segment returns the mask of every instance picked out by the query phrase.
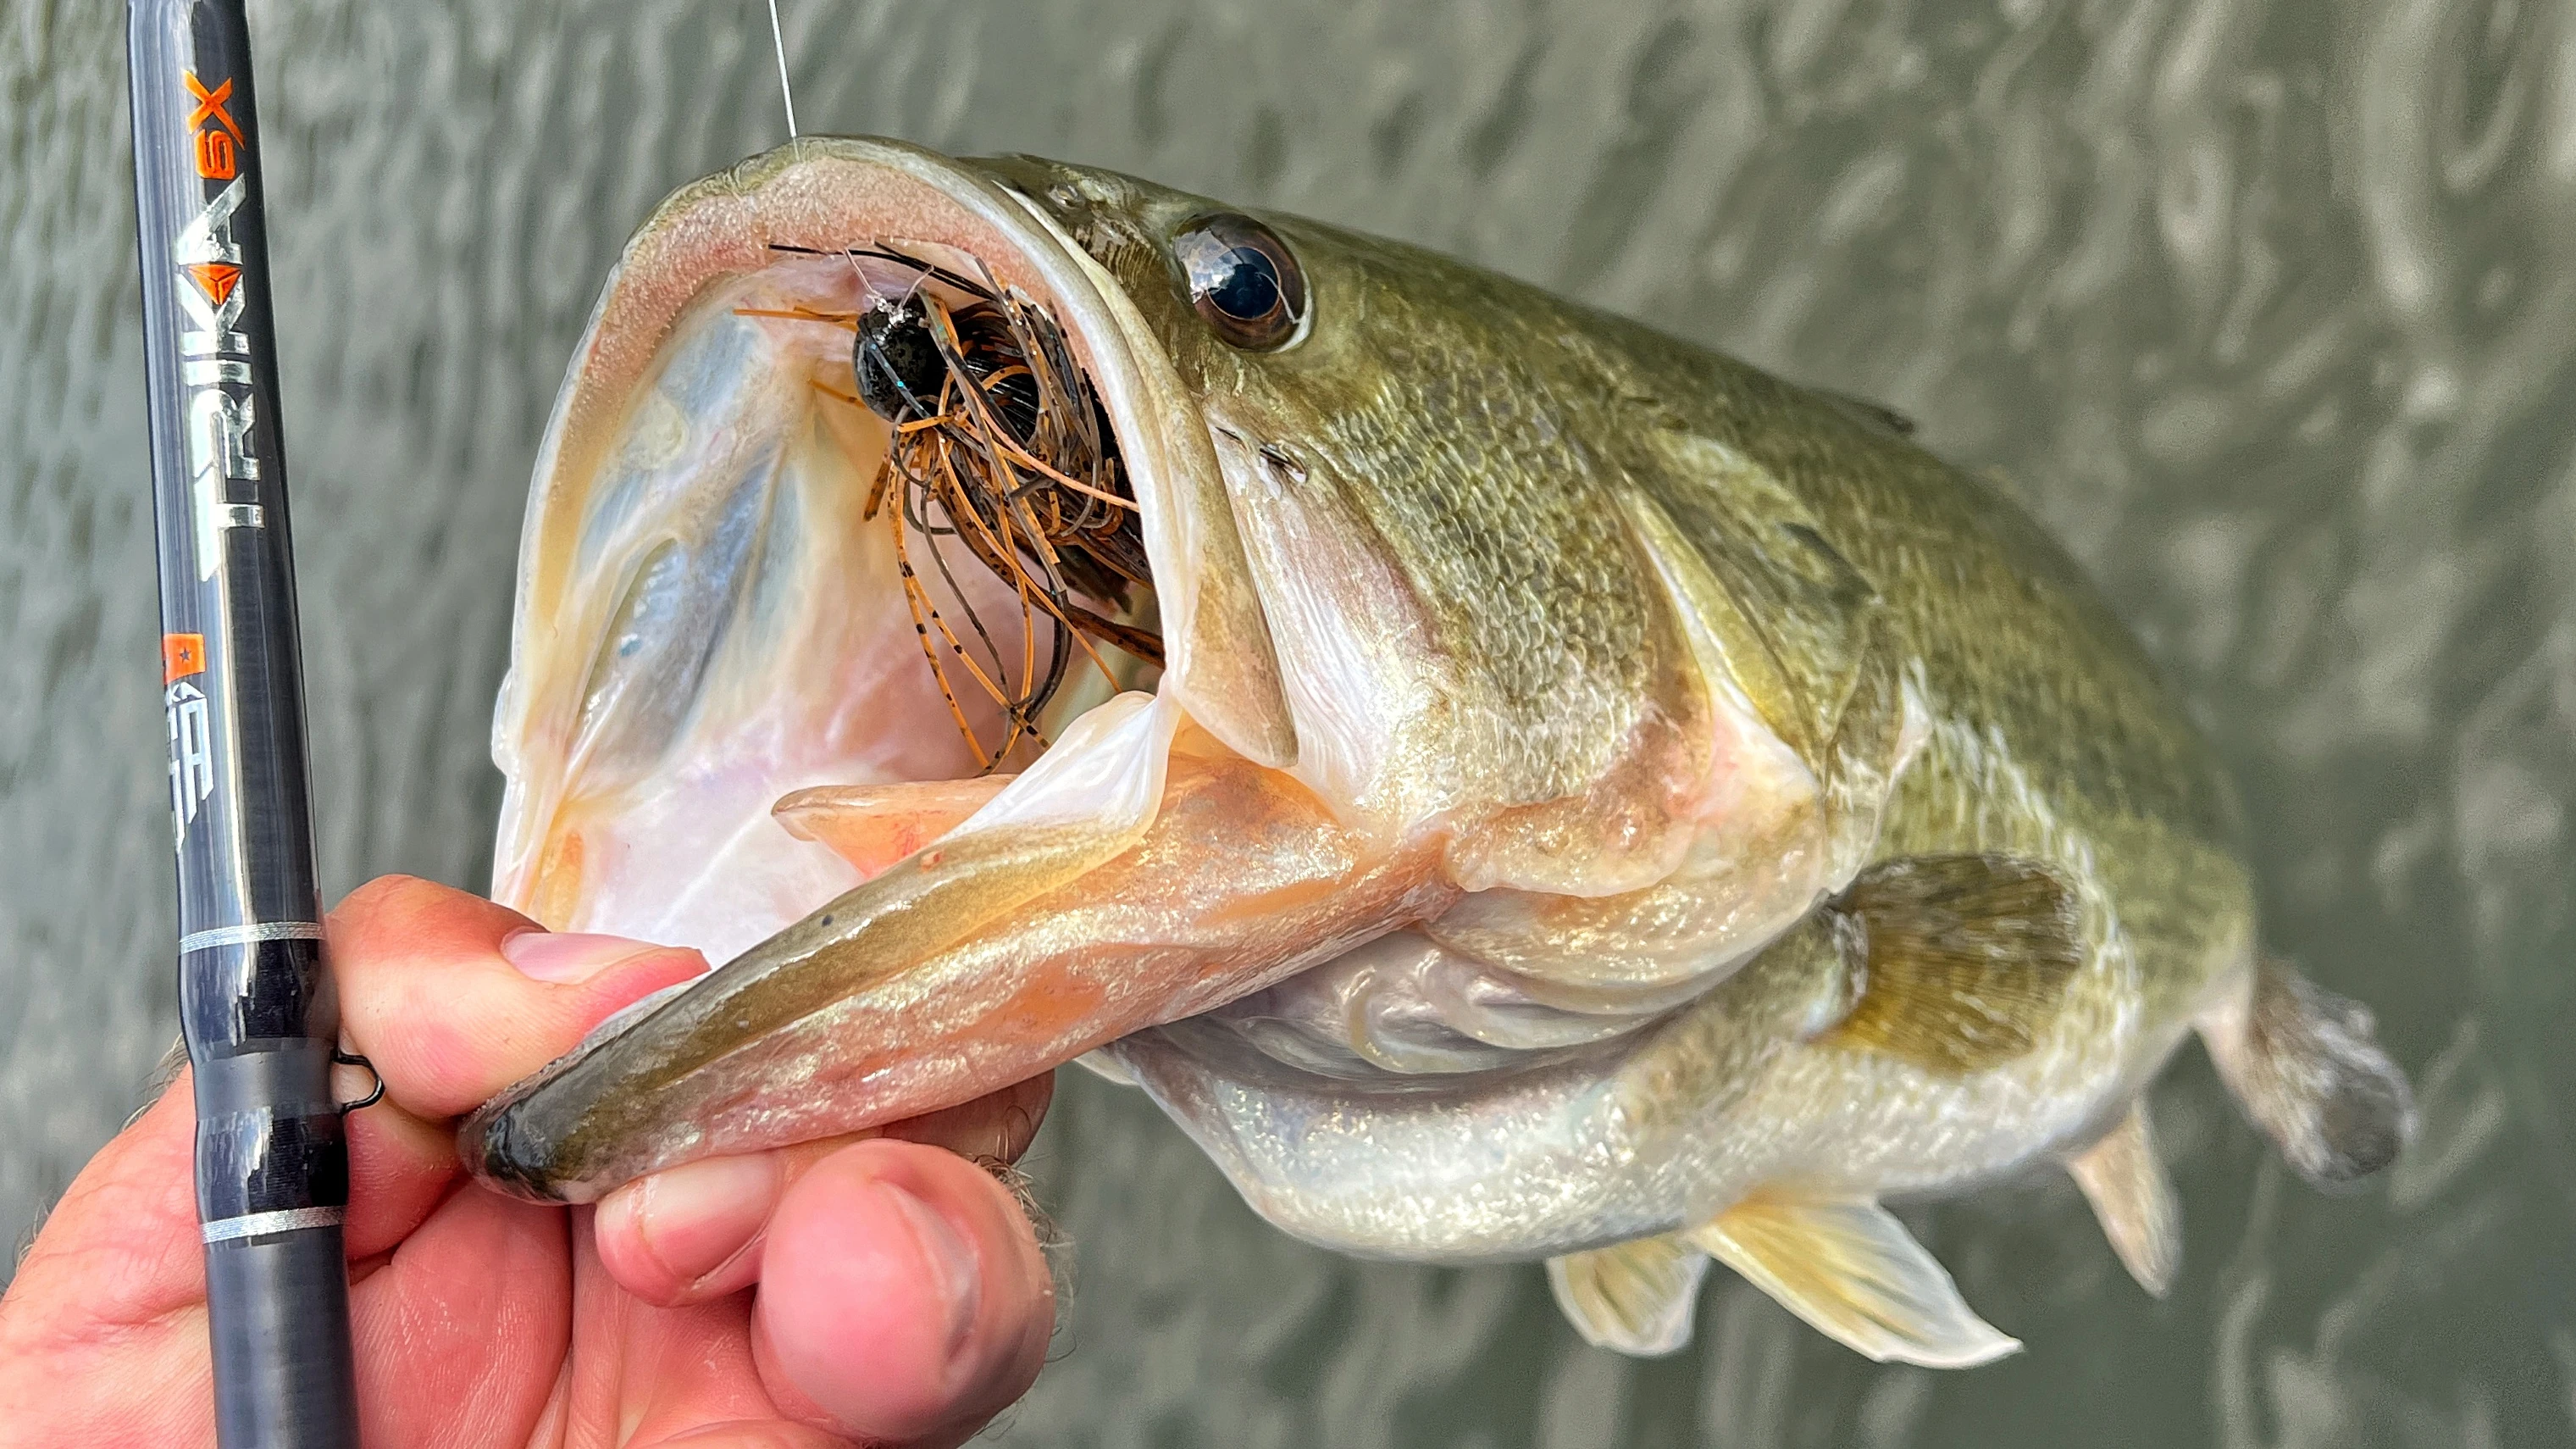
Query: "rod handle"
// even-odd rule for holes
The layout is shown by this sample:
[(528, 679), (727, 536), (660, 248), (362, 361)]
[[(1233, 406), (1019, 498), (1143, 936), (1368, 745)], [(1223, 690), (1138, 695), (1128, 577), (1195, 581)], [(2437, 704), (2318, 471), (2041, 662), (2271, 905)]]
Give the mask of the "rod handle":
[(214, 1375), (232, 1391), (219, 1395), (218, 1443), (227, 1446), (257, 1446), (261, 1449), (344, 1449), (359, 1442), (342, 1227), (335, 1224), (207, 1243), (206, 1264)]

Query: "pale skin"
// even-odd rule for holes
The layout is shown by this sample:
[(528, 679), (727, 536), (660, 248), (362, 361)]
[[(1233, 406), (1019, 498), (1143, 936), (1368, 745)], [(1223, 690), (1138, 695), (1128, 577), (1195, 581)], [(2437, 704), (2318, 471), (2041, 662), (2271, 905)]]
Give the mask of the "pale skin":
[[(1042, 1364), (1055, 1313), (1050, 1277), (1028, 1217), (984, 1164), (1017, 1158), (1046, 1110), (1050, 1076), (906, 1124), (764, 1154), (691, 1163), (615, 1191), (593, 1208), (553, 1208), (507, 1199), (471, 1182), (455, 1158), (455, 1118), (565, 1050), (618, 1006), (707, 969), (698, 953), (594, 936), (550, 936), (506, 908), (427, 882), (390, 876), (353, 893), (328, 922), (347, 1040), (383, 1074), (386, 1099), (348, 1117), (353, 1186), (347, 1233), (363, 1434), (368, 1446), (958, 1445), (1027, 1389)], [(213, 1444), (201, 1254), (192, 1191), (192, 1108), (185, 1074), (86, 1167), (49, 1217), (0, 1305), (0, 1390), (10, 1443)]]

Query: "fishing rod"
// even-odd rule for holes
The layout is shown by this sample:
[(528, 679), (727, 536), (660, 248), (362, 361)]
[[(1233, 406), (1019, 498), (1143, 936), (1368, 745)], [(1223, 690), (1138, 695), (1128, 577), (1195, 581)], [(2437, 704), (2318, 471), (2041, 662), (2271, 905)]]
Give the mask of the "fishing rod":
[(350, 1184), (342, 1115), (331, 1081), (337, 1051), (339, 1006), (325, 956), (310, 810), (297, 620), (248, 31), (242, 0), (130, 0), (129, 53), (171, 794), (177, 853), (181, 1019), (194, 1079), (196, 1192), (204, 1247), (218, 1443), (228, 1449), (355, 1446), (357, 1418), (343, 1229)]

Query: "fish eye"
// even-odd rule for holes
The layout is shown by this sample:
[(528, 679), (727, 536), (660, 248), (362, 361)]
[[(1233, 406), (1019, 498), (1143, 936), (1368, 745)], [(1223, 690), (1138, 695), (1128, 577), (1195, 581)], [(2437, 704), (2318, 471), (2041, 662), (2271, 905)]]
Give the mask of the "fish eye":
[(1244, 350), (1272, 350), (1294, 342), (1305, 319), (1307, 299), (1302, 271), (1286, 244), (1262, 224), (1240, 214), (1222, 213), (1198, 218), (1176, 236), (1173, 249), (1196, 311), (1228, 344)]

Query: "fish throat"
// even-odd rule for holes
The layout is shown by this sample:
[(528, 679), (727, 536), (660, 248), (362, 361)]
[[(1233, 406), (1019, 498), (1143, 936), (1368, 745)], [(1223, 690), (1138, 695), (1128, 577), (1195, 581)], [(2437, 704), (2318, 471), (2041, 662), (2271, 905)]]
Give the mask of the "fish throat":
[[(737, 315), (787, 317), (847, 327), (851, 332), (851, 393), (819, 380), (812, 385), (842, 405), (864, 408), (890, 427), (891, 437), (862, 511), (862, 521), (890, 526), (905, 597), (924, 661), (965, 744), (983, 771), (996, 770), (1024, 748), (1047, 748), (1041, 718), (1074, 668), (1093, 667), (1115, 688), (1120, 676), (1098, 648), (1106, 644), (1158, 669), (1164, 661), (1156, 629), (1108, 617), (1085, 599), (1126, 615), (1153, 586), (1140, 511), (1106, 411), (1050, 309), (985, 274), (976, 278), (882, 242), (845, 251), (867, 300), (854, 314), (738, 307)], [(1017, 602), (1016, 626), (995, 631), (958, 583), (958, 568), (972, 565), (1002, 581)], [(984, 696), (1000, 711), (1001, 733), (988, 741), (960, 702), (960, 690)], [(954, 604), (943, 612), (923, 572), (934, 572)]]

